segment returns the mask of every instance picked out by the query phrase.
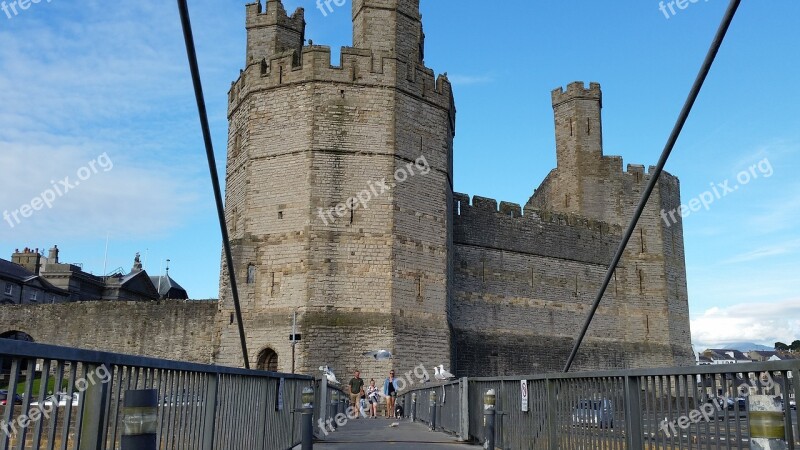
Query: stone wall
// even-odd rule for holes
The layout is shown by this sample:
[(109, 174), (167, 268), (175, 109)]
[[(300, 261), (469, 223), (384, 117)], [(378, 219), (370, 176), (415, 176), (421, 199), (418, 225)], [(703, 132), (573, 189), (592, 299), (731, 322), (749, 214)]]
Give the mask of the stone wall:
[(210, 363), (213, 320), (217, 307), (215, 301), (108, 302), (94, 301), (43, 305), (5, 305), (0, 308), (0, 332), (20, 331), (29, 335), (38, 343), (167, 359), (203, 363)]

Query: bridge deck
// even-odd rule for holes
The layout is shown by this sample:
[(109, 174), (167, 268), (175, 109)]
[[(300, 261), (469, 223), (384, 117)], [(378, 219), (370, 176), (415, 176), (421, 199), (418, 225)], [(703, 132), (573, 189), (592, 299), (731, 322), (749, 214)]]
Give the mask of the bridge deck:
[[(380, 448), (380, 444), (388, 444), (393, 449), (402, 450), (411, 449), (416, 450), (420, 449), (451, 450), (458, 448), (470, 449), (476, 447), (460, 442), (456, 438), (440, 432), (430, 432), (425, 424), (413, 423), (406, 419), (402, 421), (380, 418), (376, 419), (359, 419), (350, 421), (335, 432), (323, 437), (321, 441), (315, 443), (314, 448), (325, 450), (363, 450)], [(394, 423), (399, 423), (398, 427), (390, 427)]]

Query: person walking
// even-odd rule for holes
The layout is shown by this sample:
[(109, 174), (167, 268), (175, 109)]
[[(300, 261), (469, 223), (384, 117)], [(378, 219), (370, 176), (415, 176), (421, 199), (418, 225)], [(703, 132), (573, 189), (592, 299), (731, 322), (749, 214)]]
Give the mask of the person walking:
[(366, 391), (369, 408), (370, 417), (374, 419), (377, 418), (377, 409), (379, 401), (379, 391), (376, 385), (375, 379), (370, 379), (370, 384)]
[(386, 418), (389, 419), (393, 418), (394, 413), (395, 401), (397, 395), (398, 387), (397, 381), (394, 370), (389, 371), (389, 377), (385, 380), (383, 389), (383, 393), (387, 400)]
[(360, 375), (360, 371), (356, 370), (353, 377), (349, 383), (351, 406), (355, 408), (360, 411), (360, 399), (364, 391), (364, 382)]

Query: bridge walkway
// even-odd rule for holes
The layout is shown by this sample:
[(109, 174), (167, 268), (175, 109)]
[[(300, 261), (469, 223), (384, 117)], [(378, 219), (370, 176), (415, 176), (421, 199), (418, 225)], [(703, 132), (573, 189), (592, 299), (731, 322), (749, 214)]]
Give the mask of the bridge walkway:
[[(314, 445), (315, 450), (378, 450), (382, 448), (388, 448), (394, 450), (416, 450), (423, 449), (440, 450), (475, 449), (479, 447), (460, 442), (457, 438), (444, 433), (430, 431), (426, 425), (419, 423), (412, 423), (409, 419), (400, 420), (378, 418), (376, 419), (363, 419), (351, 420), (334, 432), (322, 437)], [(395, 423), (399, 425), (394, 427), (390, 426)]]

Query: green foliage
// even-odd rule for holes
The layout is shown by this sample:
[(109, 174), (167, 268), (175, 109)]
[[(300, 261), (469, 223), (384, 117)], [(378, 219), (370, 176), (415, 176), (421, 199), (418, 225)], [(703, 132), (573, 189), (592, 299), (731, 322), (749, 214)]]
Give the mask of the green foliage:
[(786, 351), (790, 350), (790, 348), (787, 344), (780, 342), (776, 342), (774, 347), (776, 351)]
[[(55, 393), (54, 386), (55, 388), (55, 381), (53, 377), (50, 377), (48, 381), (47, 388), (45, 394)], [(33, 383), (33, 387), (32, 391), (34, 395), (38, 395), (40, 391), (41, 382), (41, 378), (36, 378)], [(16, 392), (21, 395), (25, 392), (27, 382), (24, 381), (17, 384)], [(65, 391), (69, 385), (68, 380), (64, 379), (61, 384), (61, 388), (60, 391)]]

